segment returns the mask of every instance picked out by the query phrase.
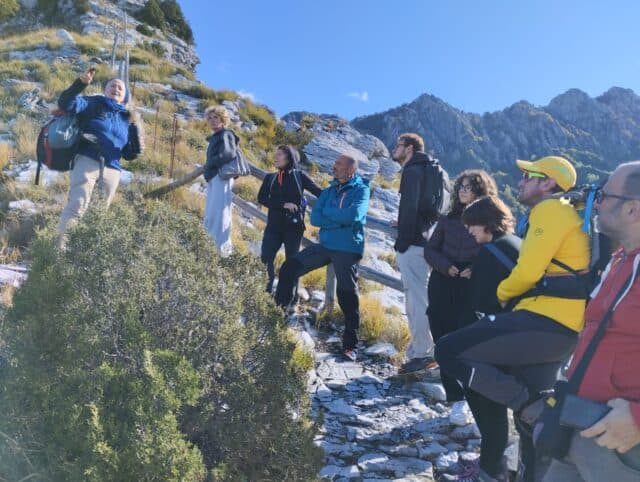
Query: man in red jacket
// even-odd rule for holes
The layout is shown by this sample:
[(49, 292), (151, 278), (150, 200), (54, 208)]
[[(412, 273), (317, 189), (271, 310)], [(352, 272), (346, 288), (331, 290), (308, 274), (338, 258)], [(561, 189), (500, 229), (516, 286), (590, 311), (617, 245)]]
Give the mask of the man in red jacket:
[[(593, 426), (574, 435), (568, 455), (563, 461), (554, 460), (543, 482), (601, 482), (608, 481), (623, 482), (640, 481), (640, 279), (634, 283), (618, 303), (588, 368), (577, 395), (590, 400), (607, 403), (612, 411)], [(588, 305), (585, 314), (585, 327), (577, 347), (570, 371), (572, 373), (594, 335), (601, 320), (630, 275), (640, 270), (640, 160), (618, 166), (600, 192), (597, 202), (600, 230), (622, 246), (614, 255)]]

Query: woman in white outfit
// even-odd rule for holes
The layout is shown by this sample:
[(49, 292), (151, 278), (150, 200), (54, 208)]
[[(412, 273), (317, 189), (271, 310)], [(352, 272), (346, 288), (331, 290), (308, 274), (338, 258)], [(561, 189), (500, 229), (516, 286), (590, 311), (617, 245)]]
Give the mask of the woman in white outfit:
[(239, 139), (233, 131), (227, 128), (230, 120), (227, 110), (221, 106), (213, 106), (205, 109), (205, 118), (214, 133), (208, 139), (209, 143), (207, 151), (207, 157), (204, 172), (204, 177), (208, 184), (204, 221), (205, 228), (213, 239), (221, 256), (229, 256), (232, 252), (231, 235), (232, 213), (232, 194), (233, 179), (223, 180), (218, 174), (220, 167), (234, 159), (238, 148)]

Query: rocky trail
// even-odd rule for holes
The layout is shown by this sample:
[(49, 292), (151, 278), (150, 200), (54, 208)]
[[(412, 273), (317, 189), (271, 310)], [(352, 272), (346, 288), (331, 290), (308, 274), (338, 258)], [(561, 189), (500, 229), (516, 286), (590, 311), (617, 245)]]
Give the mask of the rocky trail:
[[(323, 480), (346, 481), (418, 481), (451, 480), (479, 457), (480, 435), (466, 404), (462, 410), (454, 410), (445, 403), (445, 394), (436, 371), (421, 376), (397, 377), (397, 369), (387, 358), (392, 348), (385, 344), (377, 344), (360, 350), (357, 362), (346, 361), (339, 353), (340, 340), (336, 326), (322, 331), (316, 330), (309, 316), (299, 315), (290, 318), (290, 326), (298, 331), (300, 342), (313, 352), (316, 367), (309, 372), (308, 389), (312, 400), (313, 414), (320, 426), (315, 443), (325, 451), (325, 465), (320, 474)], [(514, 432), (507, 454), (508, 466), (515, 471), (517, 462), (517, 439)]]

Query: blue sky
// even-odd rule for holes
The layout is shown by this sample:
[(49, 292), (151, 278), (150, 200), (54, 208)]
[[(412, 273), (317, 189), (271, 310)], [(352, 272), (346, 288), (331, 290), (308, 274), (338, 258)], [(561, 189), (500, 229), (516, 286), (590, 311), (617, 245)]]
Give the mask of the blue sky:
[(197, 70), (198, 78), (215, 89), (227, 88), (248, 93), (280, 115), (295, 110), (337, 114), (347, 118), (383, 111), (411, 101), (423, 93), (430, 93), (465, 111), (479, 113), (501, 109), (524, 98), (536, 105), (545, 105), (555, 96), (575, 86), (595, 97), (615, 85), (640, 91), (640, 36), (638, 32), (640, 0), (394, 0), (178, 0), (192, 27), (201, 63)]

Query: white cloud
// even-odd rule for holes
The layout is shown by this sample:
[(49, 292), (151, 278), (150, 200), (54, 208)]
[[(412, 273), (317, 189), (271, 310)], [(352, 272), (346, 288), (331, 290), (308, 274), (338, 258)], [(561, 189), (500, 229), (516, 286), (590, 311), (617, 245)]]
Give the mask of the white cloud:
[(240, 90), (237, 92), (239, 96), (246, 98), (252, 101), (252, 102), (256, 102), (256, 97), (254, 93), (242, 90)]
[(348, 97), (354, 98), (363, 102), (368, 102), (369, 98), (369, 94), (367, 90), (362, 92), (352, 92), (347, 94)]

